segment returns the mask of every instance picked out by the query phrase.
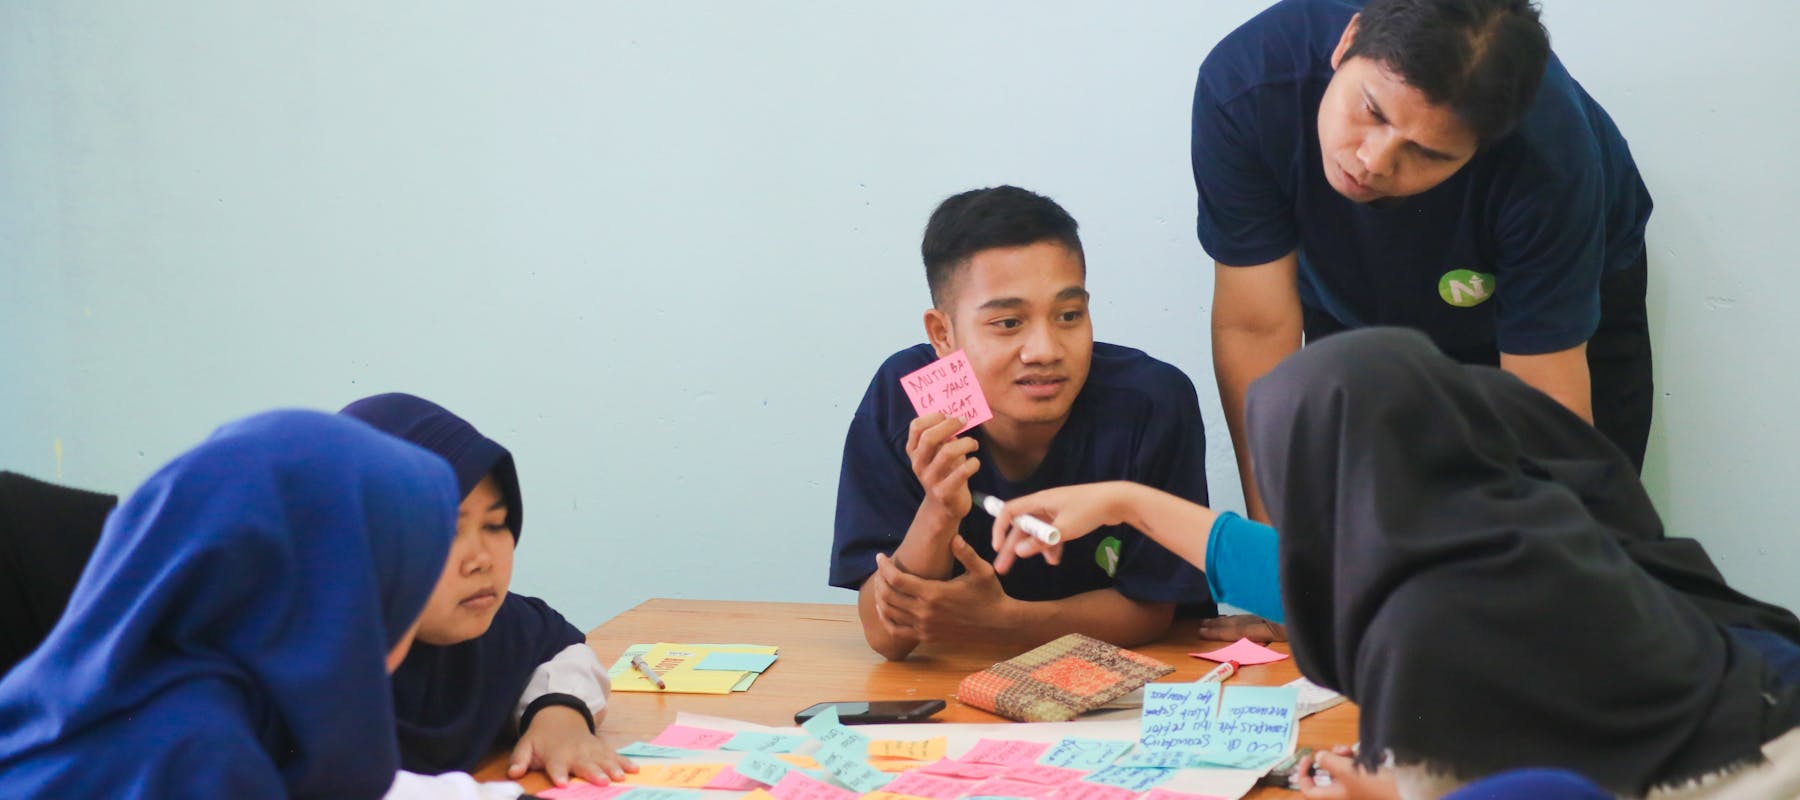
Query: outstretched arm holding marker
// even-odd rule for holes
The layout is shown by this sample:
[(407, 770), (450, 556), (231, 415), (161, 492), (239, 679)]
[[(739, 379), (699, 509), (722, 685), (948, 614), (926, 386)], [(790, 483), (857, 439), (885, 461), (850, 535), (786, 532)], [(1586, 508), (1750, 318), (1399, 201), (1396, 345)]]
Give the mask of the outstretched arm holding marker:
[(1204, 567), (1214, 598), (1278, 623), (1283, 619), (1278, 581), (1277, 538), (1274, 529), (1227, 512), (1222, 513), (1151, 487), (1127, 481), (1113, 481), (1048, 489), (1007, 502), (995, 519), (992, 531), (996, 572), (1007, 573), (1018, 559), (1041, 555), (1052, 564), (1060, 563), (1063, 544), (1049, 545), (1016, 524), (1020, 515), (1036, 516), (1054, 525), (1065, 542), (1082, 537), (1105, 525), (1130, 525), (1191, 564)]

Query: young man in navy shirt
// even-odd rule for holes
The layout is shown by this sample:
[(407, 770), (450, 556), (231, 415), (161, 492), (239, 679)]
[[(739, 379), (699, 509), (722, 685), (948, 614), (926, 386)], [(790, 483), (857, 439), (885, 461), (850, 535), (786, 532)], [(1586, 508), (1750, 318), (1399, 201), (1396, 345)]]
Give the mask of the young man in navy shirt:
[[(1367, 0), (1283, 0), (1240, 27), (1215, 47), (1199, 70), (1192, 124), (1192, 165), (1199, 198), (1197, 235), (1216, 263), (1212, 329), (1215, 370), (1242, 475), (1250, 475), (1243, 425), (1245, 388), (1306, 340), (1365, 325), (1401, 325), (1423, 330), (1447, 353), (1465, 362), (1497, 364), (1595, 424), (1641, 469), (1651, 414), (1650, 346), (1644, 307), (1645, 272), (1644, 229), (1652, 204), (1618, 128), (1550, 52), (1547, 35), (1528, 0)], [(1244, 487), (1252, 517), (1268, 521), (1248, 478)]]
[[(830, 575), (831, 585), (859, 590), (859, 610), (868, 644), (888, 659), (901, 660), (922, 642), (1003, 642), (1025, 649), (1074, 631), (1127, 646), (1154, 639), (1167, 629), (1178, 603), (1209, 603), (1204, 575), (1141, 534), (1124, 526), (1070, 543), (1061, 569), (1030, 561), (1001, 577), (992, 569), (991, 519), (972, 507), (971, 489), (1004, 499), (1056, 486), (1113, 479), (1138, 480), (1201, 504), (1206, 501), (1204, 434), (1193, 383), (1179, 370), (1137, 350), (1093, 341), (1083, 252), (1074, 220), (1052, 200), (1014, 186), (968, 191), (943, 201), (927, 225), (921, 250), (934, 306), (923, 314), (928, 343), (901, 350), (880, 366), (850, 424), (841, 468)], [(994, 417), (960, 437), (961, 420), (936, 414), (918, 417), (902, 388), (901, 377), (958, 349), (966, 353)]]

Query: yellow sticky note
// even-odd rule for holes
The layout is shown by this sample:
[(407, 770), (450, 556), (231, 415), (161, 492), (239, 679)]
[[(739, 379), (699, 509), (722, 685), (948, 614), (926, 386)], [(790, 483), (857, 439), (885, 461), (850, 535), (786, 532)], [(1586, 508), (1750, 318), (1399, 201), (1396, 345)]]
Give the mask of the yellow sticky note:
[(870, 765), (883, 772), (894, 773), (904, 772), (922, 767), (931, 762), (912, 760), (914, 759), (873, 756), (867, 760)]
[(877, 740), (869, 742), (868, 755), (872, 757), (901, 758), (919, 761), (936, 761), (946, 754), (946, 737), (935, 737), (927, 740)]
[(710, 648), (659, 642), (645, 654), (644, 659), (665, 683), (666, 689), (659, 689), (637, 670), (622, 671), (614, 676), (613, 691), (638, 692), (659, 692), (718, 694), (729, 694), (746, 672), (694, 670), (693, 666), (711, 652)]
[(660, 764), (640, 763), (638, 773), (627, 773), (626, 777), (618, 782), (637, 785), (694, 788), (703, 788), (728, 765), (722, 764)]
[(775, 757), (803, 769), (812, 769), (821, 767), (818, 761), (809, 755), (790, 753), (782, 753), (780, 754), (775, 754)]
[(742, 796), (741, 800), (777, 800), (777, 798), (764, 789), (760, 788), (750, 791)]

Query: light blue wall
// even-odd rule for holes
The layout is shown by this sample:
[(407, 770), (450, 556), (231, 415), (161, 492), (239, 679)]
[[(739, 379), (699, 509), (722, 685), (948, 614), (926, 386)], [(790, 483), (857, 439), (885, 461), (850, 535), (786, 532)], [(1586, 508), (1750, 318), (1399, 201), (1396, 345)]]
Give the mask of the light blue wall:
[[(1221, 506), (1238, 505), (1237, 484), (1212, 387), (1206, 330), (1211, 268), (1193, 238), (1186, 132), (1193, 72), (1211, 44), (1263, 4), (1257, 0), (1173, 3), (486, 3), (3, 3), (0, 20), (0, 465), (75, 484), (122, 492), (221, 421), (278, 404), (332, 408), (370, 392), (408, 389), (457, 409), (518, 453), (530, 512), (515, 588), (545, 596), (585, 627), (650, 596), (849, 601), (824, 578), (842, 430), (876, 363), (919, 337), (926, 296), (915, 247), (926, 214), (947, 193), (1007, 181), (1050, 193), (1083, 221), (1099, 337), (1146, 347), (1196, 378), (1212, 433), (1211, 482)], [(1800, 328), (1792, 282), (1800, 58), (1788, 39), (1800, 16), (1788, 2), (1690, 3), (1550, 0), (1547, 15), (1560, 54), (1626, 130), (1656, 198), (1651, 266), (1660, 402), (1648, 476), (1674, 531), (1702, 538), (1746, 590), (1800, 606), (1792, 455), (1800, 451), (1794, 343)]]

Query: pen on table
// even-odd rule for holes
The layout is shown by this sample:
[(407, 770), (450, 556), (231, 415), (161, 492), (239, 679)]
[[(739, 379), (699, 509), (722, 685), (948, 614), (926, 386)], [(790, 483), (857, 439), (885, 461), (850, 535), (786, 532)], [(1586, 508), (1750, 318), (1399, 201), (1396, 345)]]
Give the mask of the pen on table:
[(1197, 681), (1201, 683), (1215, 681), (1222, 682), (1234, 675), (1239, 667), (1238, 662), (1228, 660), (1220, 664)]
[(641, 654), (634, 654), (631, 658), (631, 663), (634, 668), (640, 672), (654, 684), (659, 689), (666, 690), (666, 685), (662, 678), (655, 672), (652, 669), (643, 658)]
[[(1019, 528), (1045, 544), (1053, 546), (1061, 541), (1061, 532), (1049, 523), (1030, 514), (1019, 514), (1014, 517), (1013, 523)], [(997, 517), (1004, 509), (1004, 502), (993, 496), (980, 492), (972, 492), (973, 499), (989, 514)]]

